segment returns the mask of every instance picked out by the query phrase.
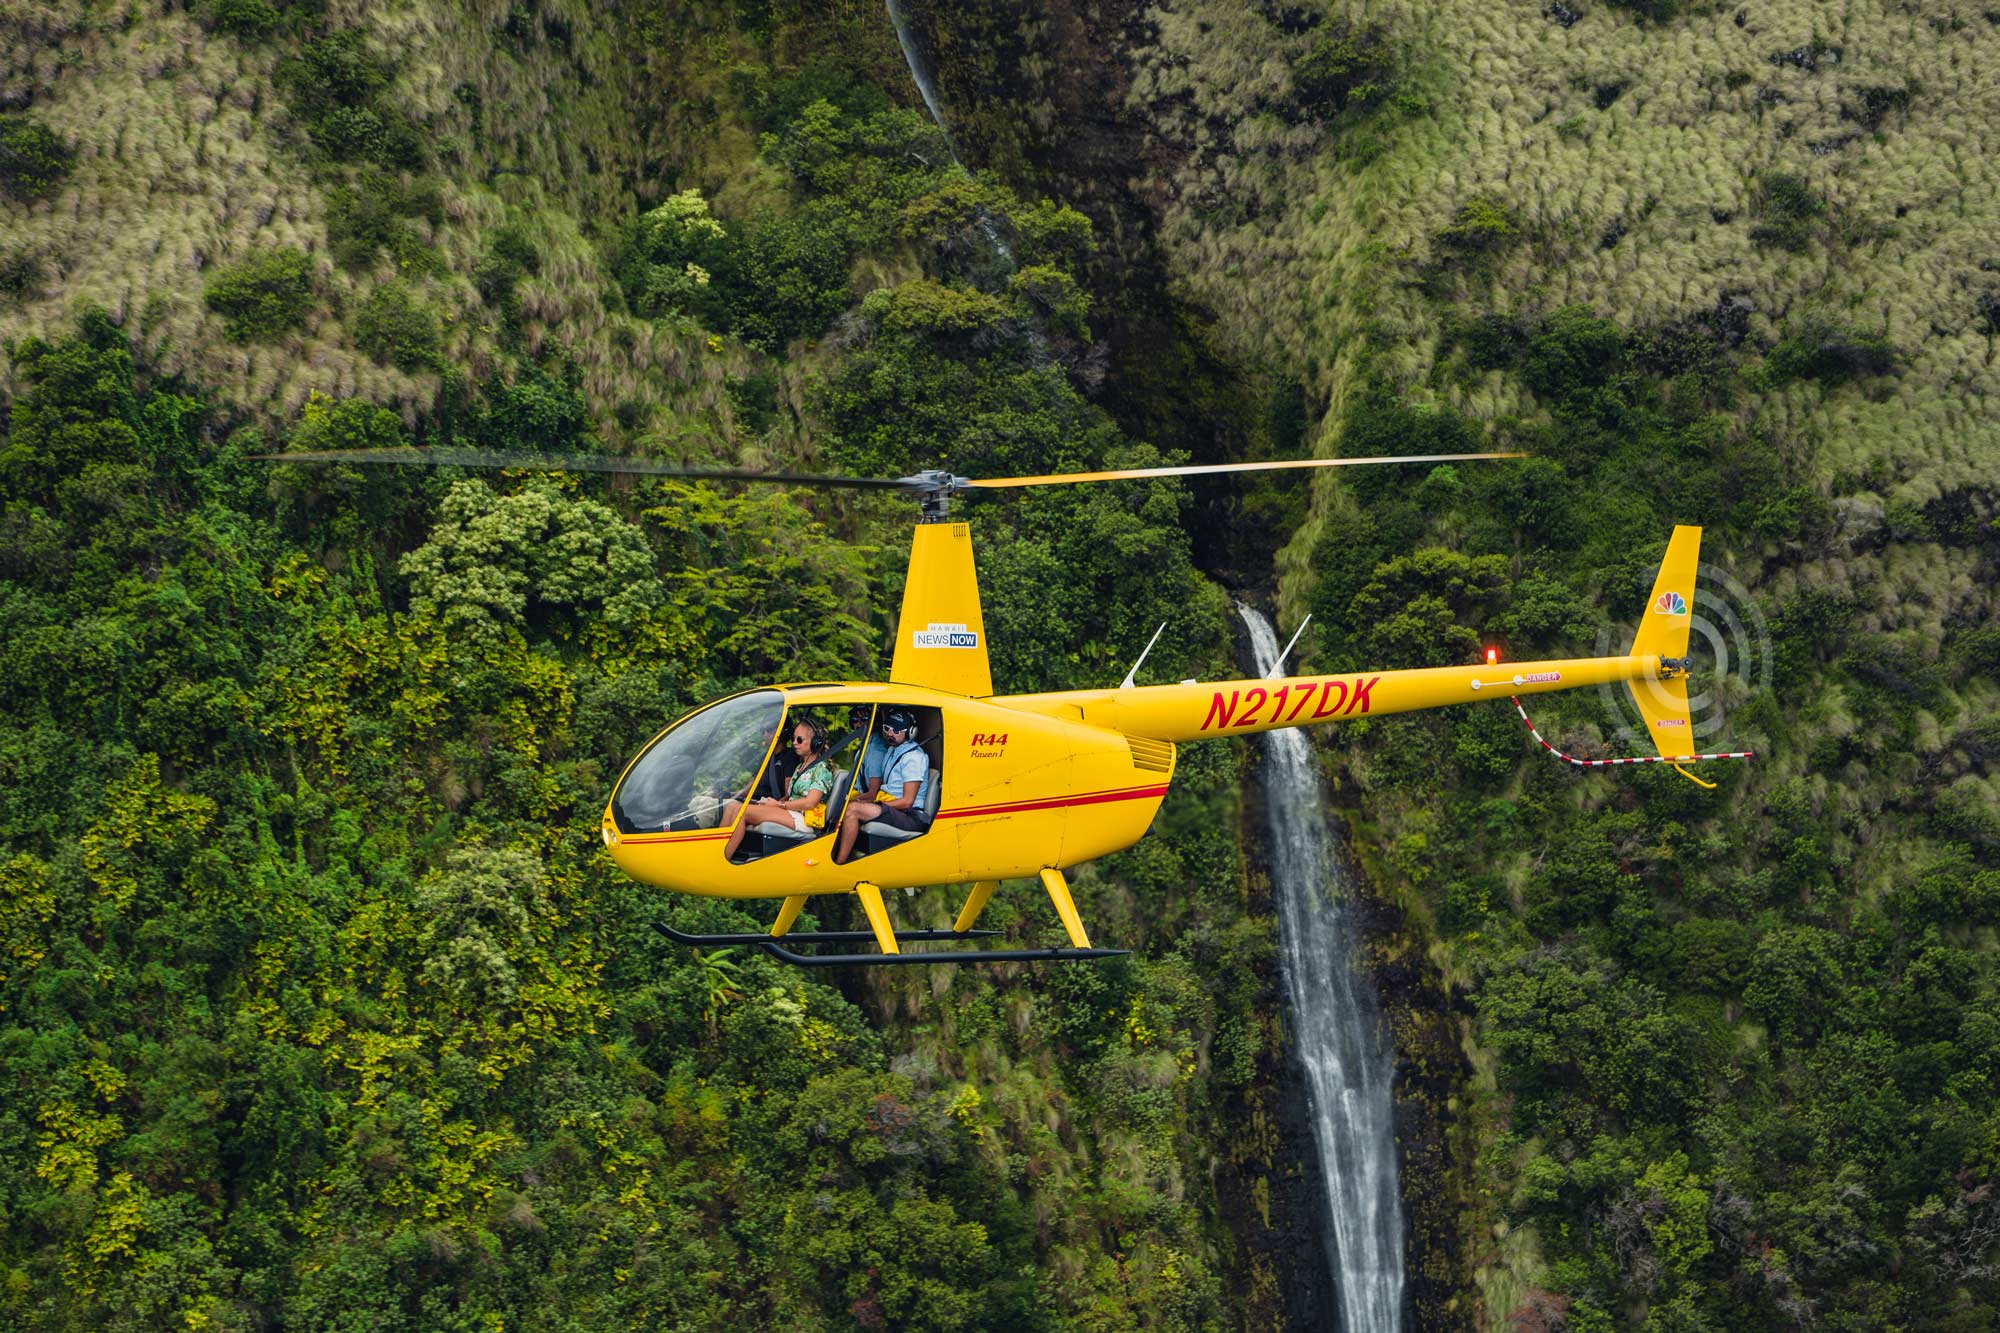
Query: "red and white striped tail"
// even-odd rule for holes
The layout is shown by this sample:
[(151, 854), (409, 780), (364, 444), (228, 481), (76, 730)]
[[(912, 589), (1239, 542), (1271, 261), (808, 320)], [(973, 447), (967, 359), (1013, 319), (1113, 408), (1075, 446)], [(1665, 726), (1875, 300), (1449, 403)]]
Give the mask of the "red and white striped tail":
[(1529, 718), (1518, 697), (1512, 697), (1511, 701), (1533, 737), (1547, 752), (1566, 763), (1580, 767), (1596, 767), (1660, 763), (1676, 764), (1704, 760), (1749, 759), (1754, 757), (1754, 752), (1722, 752), (1684, 756), (1655, 755), (1604, 759), (1583, 759), (1572, 756), (1556, 748), (1544, 738)]

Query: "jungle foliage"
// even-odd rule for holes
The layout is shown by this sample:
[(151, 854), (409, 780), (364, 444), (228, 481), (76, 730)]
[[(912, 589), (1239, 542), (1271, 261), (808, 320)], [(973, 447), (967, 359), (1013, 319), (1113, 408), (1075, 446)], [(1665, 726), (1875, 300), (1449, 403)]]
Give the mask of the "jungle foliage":
[[(906, 990), (847, 989), (737, 950), (680, 950), (651, 927), (748, 928), (751, 916), (630, 884), (601, 855), (594, 822), (623, 760), (680, 710), (757, 681), (879, 676), (909, 516), (797, 491), (265, 464), (254, 453), (458, 442), (532, 451), (605, 448), (581, 372), (552, 348), (479, 371), (444, 360), (437, 318), (404, 281), (381, 283), (350, 316), (358, 343), (381, 360), (440, 371), (439, 400), (412, 424), (365, 399), (316, 393), (274, 438), (148, 364), (129, 326), (91, 310), (76, 328), (9, 347), (15, 383), (0, 454), (0, 1078), (17, 1091), (0, 1100), (1, 1311), (15, 1328), (580, 1329), (622, 1324), (825, 1328), (1208, 1327), (1222, 1316), (1230, 1248), (1199, 1191), (1225, 1107), (1244, 1096), (1272, 1052), (1255, 1012), (1270, 940), (1241, 906), (1231, 756), (1192, 750), (1154, 840), (1077, 880), (1095, 925), (1141, 946), (1129, 962), (1035, 978), (942, 973)], [(746, 420), (822, 420), (833, 465), (1052, 467), (1158, 460), (1086, 401), (1066, 372), (1088, 310), (1072, 268), (1092, 244), (1086, 220), (909, 152), (935, 132), (865, 88), (851, 113), (774, 81), (762, 152), (795, 193), (768, 217), (718, 220), (688, 191), (642, 213), (616, 238), (624, 297), (653, 317), (747, 343)], [(1035, 498), (975, 513), (1000, 687), (1025, 690), (1112, 677), (1161, 619), (1176, 626), (1163, 671), (1224, 670), (1223, 599), (1194, 566), (1179, 487), (1163, 484)], [(318, 310), (305, 255), (282, 250), (212, 276), (206, 299), (239, 339), (274, 339)], [(324, 117), (385, 104), (370, 62), (321, 42), (288, 86)], [(502, 308), (543, 264), (530, 235), (504, 221), (487, 236), (476, 282)], [(780, 405), (783, 352), (803, 338), (838, 344), (817, 394)], [(1009, 891), (987, 918), (1021, 940), (1054, 940), (1053, 913)], [(849, 261), (895, 250), (923, 271), (855, 300)], [(373, 223), (334, 239), (366, 263)]]
[[(1721, 686), (1729, 739), (1761, 754), (1711, 794), (1657, 772), (1581, 777), (1532, 752), (1504, 706), (1335, 729), (1328, 760), (1372, 880), (1412, 914), (1378, 961), (1393, 1014), (1445, 1015), (1446, 1041), (1403, 1052), (1449, 1138), (1405, 1144), (1411, 1214), (1422, 1317), (1443, 1326), (1693, 1329), (1991, 1327), (1996, 1301), (1996, 682), (1992, 336), (2000, 327), (1983, 97), (2000, 27), (1888, 5), (1774, 0), (1746, 18), (1670, 3), (1338, 7), (1171, 0), (1094, 52), (969, 0), (933, 9), (961, 144), (1014, 144), (1008, 181), (962, 173), (921, 109), (878, 5), (375, 7), (223, 0), (104, 16), (77, 0), (49, 0), (0, 42), (28, 100), (0, 119), (0, 284), (8, 346), (0, 528), (0, 1324), (76, 1328), (1217, 1327), (1280, 1304), (1258, 1241), (1276, 1219), (1271, 954), (1228, 751), (1191, 746), (1152, 838), (1076, 878), (1092, 930), (1140, 949), (1130, 963), (1044, 975), (894, 977), (837, 987), (735, 952), (667, 949), (649, 923), (745, 929), (751, 916), (627, 885), (592, 850), (594, 814), (620, 762), (677, 709), (758, 679), (875, 674), (897, 594), (903, 515), (854, 497), (252, 464), (255, 452), (453, 442), (879, 470), (1037, 471), (1161, 458), (1092, 402), (1119, 264), (1156, 263), (1217, 347), (1277, 385), (1271, 438), (1357, 454), (1520, 446), (1533, 458), (1325, 487), (1280, 568), (1319, 667), (1460, 662), (1496, 637), (1511, 657), (1618, 646), (1673, 521), (1694, 521), (1768, 630), (1770, 681)], [(1041, 493), (973, 510), (1001, 689), (1110, 682), (1161, 620), (1160, 679), (1228, 670), (1214, 546), (1180, 486)], [(1023, 155), (1050, 136), (1145, 182), (1144, 236), (1091, 225)], [(1551, 739), (1591, 754), (1633, 745), (1595, 695), (1536, 707)], [(1047, 909), (1010, 887), (986, 918), (1020, 940), (1055, 938)], [(1126, 348), (1126, 421), (1168, 416), (1132, 386), (1187, 363)], [(1123, 99), (1112, 125), (1035, 91), (1053, 80)], [(920, 898), (898, 914), (941, 925), (950, 906)]]
[[(1738, 630), (1732, 649), (1767, 655), (1776, 688), (1707, 679), (1728, 706), (1728, 743), (1758, 751), (1755, 767), (1713, 766), (1714, 794), (1653, 769), (1587, 776), (1539, 757), (1522, 762), (1518, 722), (1503, 708), (1374, 721), (1344, 761), (1375, 831), (1365, 855), (1432, 910), (1499, 1070), (1485, 1162), (1502, 1189), (1501, 1216), (1538, 1237), (1544, 1267), (1510, 1314), (1522, 1328), (1986, 1327), (2000, 1286), (1989, 1256), (1996, 1225), (1994, 1047), (2000, 1004), (1992, 941), (2000, 895), (2000, 846), (1987, 751), (1996, 676), (1976, 624), (1955, 620), (1939, 635), (1862, 630), (1854, 592), (1801, 579), (1787, 594), (1759, 598), (1769, 641)], [(1436, 375), (1517, 375), (1545, 412), (1487, 429), (1447, 407), (1415, 407), (1376, 369), (1341, 421), (1342, 450), (1359, 454), (1522, 447), (1534, 457), (1506, 467), (1437, 467), (1416, 487), (1370, 476), (1351, 479), (1320, 540), (1315, 604), (1324, 666), (1419, 666), (1471, 660), (1489, 642), (1514, 659), (1615, 652), (1627, 641), (1670, 526), (1699, 518), (1708, 562), (1761, 550), (1781, 568), (1830, 558), (1844, 539), (1812, 471), (1757, 414), (1733, 410), (1767, 386), (1896, 374), (1899, 360), (1880, 338), (1809, 320), (1758, 359), (1732, 349), (1711, 323), (1631, 330), (1577, 306), (1534, 319), (1463, 318)], [(2000, 530), (1976, 493), (1888, 509), (1875, 540), (1893, 549), (1941, 548), (1990, 573), (2000, 561)], [(1533, 700), (1536, 723), (1567, 750), (1595, 755), (1649, 752), (1595, 697)], [(1870, 791), (1865, 807), (1837, 800), (1838, 782)]]

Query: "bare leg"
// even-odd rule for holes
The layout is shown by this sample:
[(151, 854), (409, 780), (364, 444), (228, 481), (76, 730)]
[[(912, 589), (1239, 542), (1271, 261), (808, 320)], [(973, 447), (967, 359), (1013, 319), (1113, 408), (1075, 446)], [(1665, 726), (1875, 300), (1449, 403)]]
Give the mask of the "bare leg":
[(746, 809), (742, 820), (733, 831), (725, 847), (725, 859), (734, 858), (747, 832), (752, 826), (765, 823), (782, 823), (788, 827), (792, 826), (791, 811), (777, 805), (753, 805)]
[(835, 864), (844, 864), (849, 858), (858, 836), (860, 825), (880, 816), (882, 808), (879, 804), (865, 800), (851, 799), (843, 816), (839, 841), (834, 858)]

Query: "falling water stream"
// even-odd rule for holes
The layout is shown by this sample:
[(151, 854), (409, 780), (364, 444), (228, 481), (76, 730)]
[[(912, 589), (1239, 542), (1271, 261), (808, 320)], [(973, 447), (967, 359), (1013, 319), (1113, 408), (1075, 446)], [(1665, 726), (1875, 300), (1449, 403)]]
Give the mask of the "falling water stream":
[[(914, 35), (906, 13), (899, 0), (885, 0), (887, 12), (914, 81), (954, 163), (963, 169), (957, 145), (945, 120), (930, 65)], [(994, 221), (982, 207), (978, 211), (977, 225), (993, 253), (1011, 270), (1014, 262), (1013, 252)]]
[(907, 16), (898, 0), (886, 0), (887, 11), (912, 76), (934, 122), (944, 136), (955, 163), (959, 161), (957, 147), (945, 122), (929, 65), (913, 36)]
[[(1374, 995), (1353, 965), (1354, 930), (1348, 914), (1349, 875), (1326, 821), (1322, 785), (1301, 731), (1267, 732), (1269, 815), (1278, 896), (1284, 980), (1322, 1168), (1330, 1223), (1324, 1234), (1337, 1294), (1340, 1333), (1400, 1333), (1403, 1313), (1403, 1241), (1393, 1128), (1392, 1058)], [(899, 0), (886, 0), (887, 11), (919, 92), (954, 158), (959, 161), (926, 60)], [(1280, 652), (1271, 626), (1254, 610), (1243, 606), (1260, 672), (1268, 671)], [(1012, 254), (991, 218), (982, 213), (979, 225), (996, 254), (1012, 267)]]
[[(1302, 730), (1290, 729), (1264, 733), (1268, 762), (1266, 777), (1272, 868), (1279, 907), (1283, 980), (1322, 1170), (1329, 1225), (1324, 1236), (1335, 1285), (1341, 1333), (1400, 1333), (1403, 1317), (1404, 1258), (1393, 1119), (1392, 1053), (1373, 991), (1356, 967), (1357, 931), (1351, 915), (1351, 873), (1327, 823), (1324, 787)], [(1269, 672), (1280, 654), (1273, 628), (1257, 611), (1242, 605), (1260, 675)]]

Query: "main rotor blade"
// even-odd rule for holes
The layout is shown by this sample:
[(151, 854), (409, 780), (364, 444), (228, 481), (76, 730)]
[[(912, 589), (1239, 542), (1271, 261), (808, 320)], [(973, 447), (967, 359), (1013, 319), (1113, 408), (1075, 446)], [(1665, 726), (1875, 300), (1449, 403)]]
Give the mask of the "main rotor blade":
[(1524, 451), (1408, 456), (1298, 459), (1228, 464), (1180, 466), (986, 479), (968, 479), (962, 483), (970, 488), (1008, 488), (1053, 485), (1112, 480), (1309, 468), (1405, 463), (1439, 463), (1525, 457)]
[(668, 462), (597, 455), (541, 455), (518, 452), (468, 449), (402, 447), (361, 450), (308, 451), (254, 455), (259, 460), (293, 463), (347, 463), (503, 469), (557, 472), (577, 471), (679, 477), (697, 480), (757, 481), (857, 488), (909, 489), (909, 483), (900, 479), (795, 474), (724, 468), (691, 468)]

